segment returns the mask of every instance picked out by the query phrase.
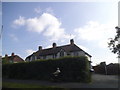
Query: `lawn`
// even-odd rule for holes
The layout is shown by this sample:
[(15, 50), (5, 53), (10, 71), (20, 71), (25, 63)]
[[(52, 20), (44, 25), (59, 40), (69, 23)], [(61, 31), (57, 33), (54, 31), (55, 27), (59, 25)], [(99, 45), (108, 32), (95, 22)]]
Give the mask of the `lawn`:
[(55, 88), (57, 87), (51, 86), (44, 86), (31, 84), (25, 84), (19, 83), (15, 83), (11, 82), (13, 83), (9, 82), (3, 82), (2, 84), (2, 88), (52, 88), (50, 89)]

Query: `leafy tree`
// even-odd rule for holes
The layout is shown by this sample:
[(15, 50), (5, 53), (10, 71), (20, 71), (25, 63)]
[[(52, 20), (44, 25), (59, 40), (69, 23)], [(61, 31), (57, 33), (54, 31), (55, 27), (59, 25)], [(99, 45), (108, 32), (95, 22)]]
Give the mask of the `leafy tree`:
[(2, 64), (8, 64), (9, 63), (7, 55), (6, 57), (3, 57), (2, 60)]
[(120, 58), (120, 41), (119, 43), (120, 37), (120, 28), (119, 27), (115, 27), (116, 31), (117, 34), (116, 34), (114, 38), (110, 38), (110, 40), (108, 44), (108, 46), (110, 49), (114, 54), (118, 54), (118, 58)]

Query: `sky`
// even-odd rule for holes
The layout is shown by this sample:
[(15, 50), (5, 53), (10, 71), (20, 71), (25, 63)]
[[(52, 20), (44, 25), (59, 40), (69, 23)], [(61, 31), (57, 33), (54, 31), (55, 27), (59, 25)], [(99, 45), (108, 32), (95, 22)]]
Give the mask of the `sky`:
[(92, 56), (91, 60), (93, 65), (99, 64), (101, 62), (106, 61), (107, 64), (112, 63), (116, 63), (118, 62), (117, 55), (113, 54), (109, 49), (107, 43), (109, 40), (109, 38), (113, 38), (116, 34), (116, 32), (115, 28), (118, 24), (118, 2), (2, 2), (2, 23), (4, 27), (3, 26), (2, 41), (2, 56), (5, 56), (5, 54), (11, 55), (12, 51), (13, 52), (18, 55), (24, 59), (29, 55), (38, 50), (38, 46), (42, 46), (42, 48), (48, 48), (52, 47), (52, 43), (55, 42), (58, 46), (65, 45), (70, 43), (70, 39), (74, 39), (75, 44), (87, 52)]

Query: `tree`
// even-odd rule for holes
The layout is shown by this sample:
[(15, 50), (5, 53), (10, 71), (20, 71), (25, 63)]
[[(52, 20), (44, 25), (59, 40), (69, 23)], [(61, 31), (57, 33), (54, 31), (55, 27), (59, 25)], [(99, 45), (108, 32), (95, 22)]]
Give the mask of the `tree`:
[(119, 43), (120, 37), (120, 28), (119, 27), (115, 27), (116, 31), (117, 34), (116, 34), (114, 38), (110, 38), (110, 40), (108, 44), (108, 46), (110, 49), (114, 54), (118, 54), (118, 58), (120, 58), (120, 41)]

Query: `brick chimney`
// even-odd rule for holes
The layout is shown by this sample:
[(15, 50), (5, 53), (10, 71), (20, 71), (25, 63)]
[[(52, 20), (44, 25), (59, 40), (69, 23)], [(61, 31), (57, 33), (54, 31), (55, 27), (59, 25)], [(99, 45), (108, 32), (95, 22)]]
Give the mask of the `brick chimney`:
[(72, 38), (70, 41), (71, 46), (72, 45), (74, 44), (74, 40)]
[(5, 57), (8, 57), (7, 53), (6, 55), (5, 53)]
[(5, 54), (5, 60), (8, 60), (8, 56), (9, 55)]
[(53, 43), (53, 48), (57, 47), (56, 46), (56, 43)]
[(39, 46), (38, 50), (39, 48), (39, 51), (42, 50), (42, 46)]
[(12, 53), (11, 56), (14, 56), (14, 53)]

